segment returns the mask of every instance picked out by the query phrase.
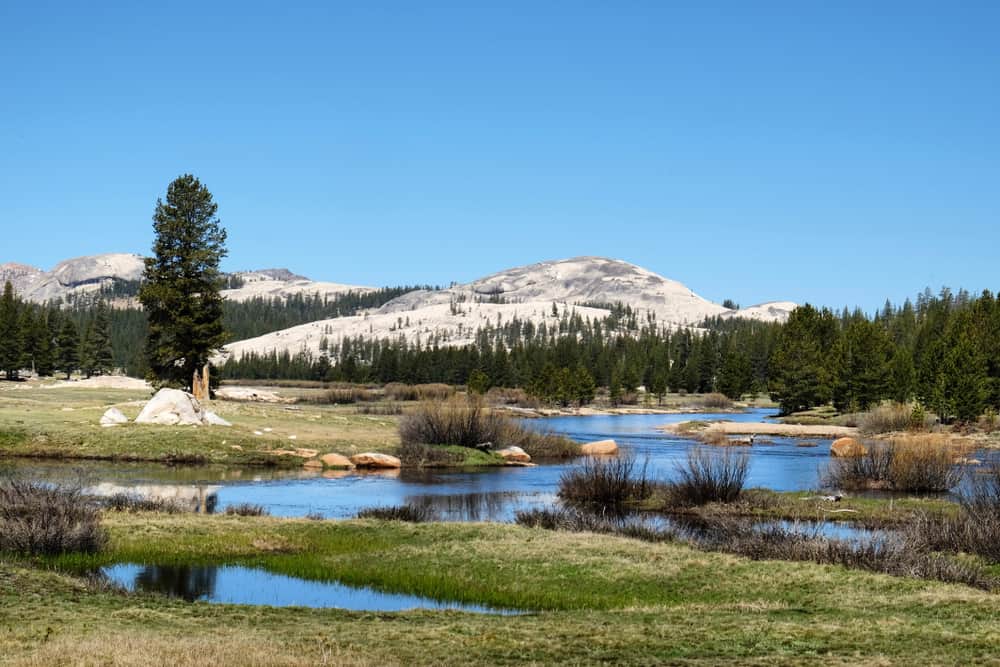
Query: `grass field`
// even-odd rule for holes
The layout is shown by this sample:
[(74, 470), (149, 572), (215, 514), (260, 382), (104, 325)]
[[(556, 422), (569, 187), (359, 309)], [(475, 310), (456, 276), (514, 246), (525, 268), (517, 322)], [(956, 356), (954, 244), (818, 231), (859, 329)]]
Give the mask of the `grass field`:
[(608, 663), (625, 664), (982, 664), (997, 660), (999, 596), (962, 587), (803, 563), (753, 561), (672, 544), (649, 544), (619, 537), (550, 532), (503, 525), (409, 524), (368, 521), (330, 522), (218, 516), (106, 515), (112, 543), (103, 557), (63, 561), (62, 567), (115, 561), (241, 563), (304, 577), (370, 584), (387, 590), (535, 610), (523, 616), (501, 617), (446, 611), (383, 613), (191, 604), (155, 596), (111, 591), (51, 568), (9, 559), (0, 562), (0, 660), (8, 664), (444, 664)]
[(48, 388), (7, 385), (0, 393), (0, 455), (15, 456), (277, 465), (300, 466), (303, 460), (293, 457), (271, 455), (272, 450), (305, 448), (348, 455), (365, 451), (392, 453), (398, 450), (397, 419), (392, 416), (361, 415), (350, 406), (324, 406), (212, 401), (206, 406), (232, 423), (232, 427), (177, 427), (129, 424), (110, 428), (101, 428), (98, 421), (105, 410), (113, 406), (118, 407), (131, 419), (137, 415), (150, 392), (107, 389)]

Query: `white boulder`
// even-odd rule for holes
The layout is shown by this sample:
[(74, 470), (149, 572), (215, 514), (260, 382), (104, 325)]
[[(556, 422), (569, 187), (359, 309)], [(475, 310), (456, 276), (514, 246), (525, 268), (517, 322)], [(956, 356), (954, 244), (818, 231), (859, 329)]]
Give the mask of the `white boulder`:
[(128, 419), (118, 408), (111, 407), (102, 416), (100, 420), (100, 425), (103, 427), (110, 427), (129, 422)]
[(177, 389), (164, 388), (158, 391), (137, 416), (134, 422), (144, 424), (175, 425), (230, 425), (229, 423), (210, 412), (204, 410), (198, 400), (188, 393)]

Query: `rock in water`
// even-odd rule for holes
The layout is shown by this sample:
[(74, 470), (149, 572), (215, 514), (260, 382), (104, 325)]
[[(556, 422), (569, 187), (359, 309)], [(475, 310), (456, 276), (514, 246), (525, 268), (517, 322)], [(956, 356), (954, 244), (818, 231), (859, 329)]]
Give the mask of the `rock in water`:
[(114, 407), (107, 410), (102, 416), (100, 420), (100, 425), (103, 427), (109, 427), (127, 423), (129, 419), (117, 408)]
[(831, 456), (839, 458), (855, 458), (867, 455), (867, 449), (864, 445), (854, 438), (848, 437), (843, 437), (836, 440), (832, 443), (830, 452)]
[(400, 459), (389, 455), (379, 453), (367, 452), (351, 456), (350, 460), (355, 466), (365, 468), (401, 468), (401, 463)]
[(192, 395), (177, 389), (164, 388), (158, 391), (142, 410), (135, 420), (135, 423), (169, 425), (197, 425), (209, 423), (205, 419), (205, 414), (200, 404)]
[(522, 448), (515, 446), (510, 446), (496, 451), (496, 453), (506, 461), (510, 462), (527, 463), (531, 462), (531, 457)]
[(351, 469), (355, 467), (351, 460), (344, 456), (336, 453), (327, 453), (320, 457), (320, 460), (324, 466), (328, 468), (347, 469)]
[(580, 450), (581, 454), (588, 455), (612, 455), (618, 453), (618, 447), (614, 439), (607, 439), (588, 443), (581, 445)]

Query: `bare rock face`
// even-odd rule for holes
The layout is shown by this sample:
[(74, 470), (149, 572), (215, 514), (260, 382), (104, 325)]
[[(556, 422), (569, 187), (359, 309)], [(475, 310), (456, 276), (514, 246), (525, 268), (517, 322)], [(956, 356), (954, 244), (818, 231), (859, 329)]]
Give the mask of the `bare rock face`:
[(508, 462), (529, 463), (531, 462), (531, 458), (522, 448), (515, 446), (511, 446), (496, 451), (496, 453)]
[(836, 458), (857, 458), (867, 455), (867, 448), (860, 442), (854, 438), (848, 437), (843, 437), (834, 441), (831, 445), (830, 455)]
[(373, 468), (396, 469), (401, 468), (401, 461), (396, 457), (379, 453), (367, 452), (354, 455), (350, 458), (350, 462), (360, 468)]
[(614, 439), (607, 439), (584, 444), (580, 448), (581, 454), (588, 455), (613, 455), (618, 453), (618, 446)]
[(100, 420), (100, 425), (103, 427), (110, 427), (127, 423), (129, 419), (119, 409), (114, 407), (108, 409), (102, 416)]
[(209, 425), (226, 426), (231, 426), (232, 424), (211, 411), (204, 411), (204, 419), (205, 423)]

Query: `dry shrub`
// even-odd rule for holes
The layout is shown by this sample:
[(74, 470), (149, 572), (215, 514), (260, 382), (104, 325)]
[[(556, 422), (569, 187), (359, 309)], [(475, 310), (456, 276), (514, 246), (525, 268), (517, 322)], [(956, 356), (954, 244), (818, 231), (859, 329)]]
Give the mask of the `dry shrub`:
[(705, 409), (715, 409), (726, 410), (731, 409), (733, 405), (733, 401), (721, 393), (711, 393), (701, 396), (695, 403)]
[(537, 397), (529, 395), (524, 389), (518, 388), (494, 387), (488, 390), (486, 394), (486, 400), (488, 404), (502, 406), (515, 406), (529, 408), (537, 408), (542, 405), (541, 401)]
[(403, 407), (398, 403), (368, 403), (358, 405), (356, 409), (357, 414), (383, 416), (394, 416), (403, 414)]
[(652, 485), (646, 474), (646, 463), (637, 469), (634, 457), (630, 455), (622, 455), (616, 457), (588, 458), (582, 466), (568, 470), (561, 475), (558, 495), (561, 499), (575, 503), (590, 503), (608, 507), (618, 506), (631, 501), (638, 501), (648, 498), (652, 492)]
[(405, 505), (363, 508), (355, 515), (360, 519), (370, 519), (400, 521), (415, 523), (421, 523), (435, 520), (436, 514), (432, 507), (423, 505), (405, 504)]
[(304, 403), (325, 405), (330, 404), (349, 404), (375, 401), (379, 399), (379, 395), (366, 387), (348, 384), (339, 384), (318, 395), (307, 396), (299, 398), (297, 402)]
[(264, 506), (258, 504), (248, 503), (240, 503), (227, 506), (225, 513), (226, 515), (247, 516), (268, 516), (269, 513)]
[(711, 451), (702, 447), (691, 447), (684, 462), (677, 464), (676, 479), (667, 485), (667, 496), (671, 504), (678, 506), (696, 506), (714, 502), (731, 503), (739, 498), (744, 486), (749, 466), (749, 457), (746, 452), (729, 449)]
[(105, 507), (110, 510), (120, 512), (152, 512), (177, 513), (187, 511), (179, 503), (171, 499), (147, 497), (132, 493), (119, 492), (106, 497), (102, 500)]
[(79, 488), (61, 487), (19, 480), (11, 480), (0, 483), (0, 551), (32, 555), (48, 555), (75, 552), (95, 553), (103, 547), (107, 540), (106, 531), (100, 526), (100, 514), (96, 503), (84, 495)]
[(901, 436), (886, 442), (872, 442), (867, 445), (867, 453), (860, 457), (840, 459), (832, 461), (825, 478), (825, 484), (830, 487), (846, 489), (887, 489), (912, 492), (928, 492), (947, 491), (956, 485), (961, 477), (955, 461), (968, 451), (952, 442), (945, 435), (931, 434)]
[(709, 429), (704, 431), (698, 436), (698, 440), (704, 444), (719, 447), (748, 446), (750, 440), (739, 440), (729, 437), (726, 433)]
[(435, 400), (439, 401), (447, 399), (455, 394), (455, 389), (450, 385), (439, 383), (431, 383), (410, 385), (402, 383), (390, 383), (384, 386), (385, 396), (391, 400), (400, 401), (426, 401)]
[(914, 413), (914, 405), (902, 403), (885, 403), (856, 416), (857, 425), (862, 433), (870, 435), (885, 433), (906, 431), (917, 426), (912, 423)]
[(402, 445), (452, 445), (482, 449), (515, 446), (521, 447), (533, 458), (563, 458), (579, 454), (579, 445), (562, 436), (532, 431), (512, 420), (486, 408), (481, 396), (463, 397), (455, 396), (445, 401), (429, 401), (421, 403), (413, 413), (404, 415), (400, 421), (399, 430)]

